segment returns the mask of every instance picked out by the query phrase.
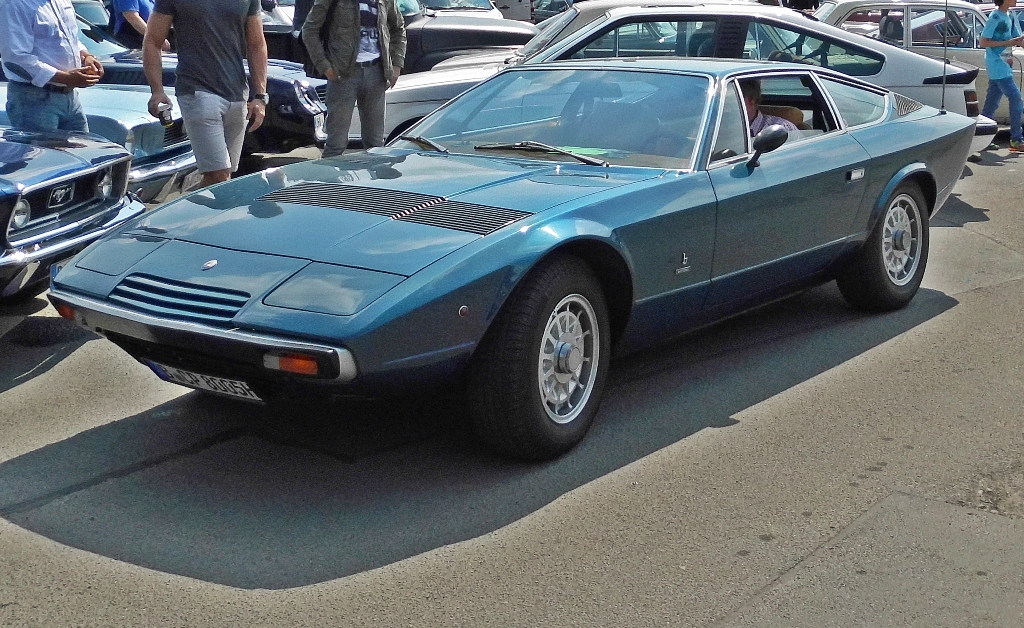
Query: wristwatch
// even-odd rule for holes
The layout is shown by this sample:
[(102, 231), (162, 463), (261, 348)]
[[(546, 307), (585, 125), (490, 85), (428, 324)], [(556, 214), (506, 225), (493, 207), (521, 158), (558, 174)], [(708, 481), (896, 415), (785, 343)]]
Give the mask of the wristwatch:
[(270, 98), (268, 94), (262, 93), (264, 94), (255, 94), (249, 97), (250, 102), (258, 100), (262, 102), (265, 106), (269, 104)]

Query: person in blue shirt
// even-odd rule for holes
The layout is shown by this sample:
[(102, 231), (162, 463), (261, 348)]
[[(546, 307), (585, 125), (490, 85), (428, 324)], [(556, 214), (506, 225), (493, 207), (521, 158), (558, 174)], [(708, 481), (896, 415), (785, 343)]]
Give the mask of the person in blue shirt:
[(992, 119), (1003, 95), (1008, 98), (1011, 135), (1010, 152), (1015, 153), (1024, 152), (1024, 135), (1022, 135), (1022, 115), (1024, 107), (1020, 90), (1016, 84), (1011, 64), (1013, 46), (1021, 46), (1024, 42), (1018, 25), (1015, 20), (1008, 15), (1008, 10), (1016, 6), (1018, 0), (996, 0), (996, 9), (990, 14), (982, 34), (980, 44), (986, 51), (986, 65), (989, 83), (982, 114)]
[[(155, 0), (113, 0), (112, 5), (113, 31), (118, 41), (127, 47), (134, 49), (141, 49), (146, 31), (147, 25), (155, 5)], [(163, 49), (168, 51), (169, 45), (165, 40)]]
[(71, 0), (0, 0), (0, 60), (8, 80), (7, 113), (13, 127), (26, 131), (52, 131), (57, 130), (88, 131), (88, 124), (76, 90), (94, 85), (103, 76), (103, 65), (78, 41), (76, 17)]

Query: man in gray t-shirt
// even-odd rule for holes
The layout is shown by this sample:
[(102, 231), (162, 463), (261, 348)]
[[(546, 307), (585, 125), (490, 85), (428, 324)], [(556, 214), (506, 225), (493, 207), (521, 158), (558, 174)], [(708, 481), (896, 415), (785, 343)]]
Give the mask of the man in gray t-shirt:
[[(247, 120), (251, 121), (250, 131), (261, 126), (269, 99), (266, 93), (267, 49), (263, 33), (260, 0), (156, 0), (155, 9), (150, 18), (143, 47), (144, 70), (152, 92), (149, 104), (150, 114), (159, 117), (159, 106), (172, 104), (164, 90), (162, 78), (161, 45), (174, 24), (178, 59), (175, 91), (187, 132), (191, 140), (199, 170), (203, 175), (203, 186), (227, 180), (238, 166)], [(254, 94), (249, 94), (244, 61), (247, 56)]]

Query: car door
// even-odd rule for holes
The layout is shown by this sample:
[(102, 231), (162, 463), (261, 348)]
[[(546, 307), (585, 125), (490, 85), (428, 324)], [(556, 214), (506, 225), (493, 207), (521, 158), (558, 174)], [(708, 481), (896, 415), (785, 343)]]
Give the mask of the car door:
[(760, 156), (756, 166), (751, 166), (751, 142), (745, 130), (750, 127), (736, 79), (727, 82), (720, 96), (725, 104), (715, 142), (710, 149), (708, 170), (718, 202), (714, 255), (707, 308), (728, 307), (799, 281), (825, 269), (837, 255), (861, 207), (865, 186), (863, 179), (869, 156), (845, 128), (810, 72), (787, 72), (747, 76), (742, 80), (759, 80), (764, 96), (763, 105), (788, 106), (802, 110), (807, 130), (792, 132), (783, 147)]

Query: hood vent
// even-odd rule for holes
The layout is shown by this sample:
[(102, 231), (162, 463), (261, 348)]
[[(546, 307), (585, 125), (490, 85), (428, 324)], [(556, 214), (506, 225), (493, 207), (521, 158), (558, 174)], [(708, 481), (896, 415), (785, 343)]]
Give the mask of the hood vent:
[(258, 200), (322, 206), (387, 216), (392, 219), (482, 235), (486, 235), (532, 214), (527, 212), (449, 200), (445, 198), (415, 193), (337, 184), (304, 182), (266, 194)]

